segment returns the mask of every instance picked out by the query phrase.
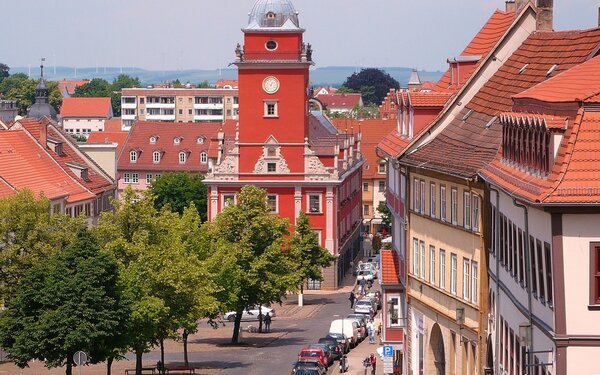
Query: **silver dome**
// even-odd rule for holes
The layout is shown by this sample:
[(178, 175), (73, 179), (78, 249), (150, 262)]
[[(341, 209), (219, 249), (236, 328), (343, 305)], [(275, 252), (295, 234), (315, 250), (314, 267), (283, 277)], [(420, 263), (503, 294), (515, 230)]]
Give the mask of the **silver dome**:
[(298, 14), (290, 0), (257, 0), (249, 14), (249, 28), (281, 28), (289, 19), (297, 28), (299, 25)]

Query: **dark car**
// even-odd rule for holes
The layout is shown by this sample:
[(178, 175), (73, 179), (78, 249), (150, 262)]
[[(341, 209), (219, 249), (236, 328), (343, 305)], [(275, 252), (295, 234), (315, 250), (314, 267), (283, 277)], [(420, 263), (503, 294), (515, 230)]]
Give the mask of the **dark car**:
[(349, 352), (350, 348), (350, 343), (346, 336), (344, 335), (334, 333), (330, 333), (324, 338), (333, 338), (337, 341), (341, 348), (343, 353), (346, 354)]
[(326, 360), (326, 366), (328, 367), (332, 365), (335, 359), (335, 356), (331, 349), (329, 345), (325, 343), (315, 343), (307, 345), (309, 346), (307, 347), (313, 349), (311, 348), (321, 349), (324, 351)]
[(319, 339), (319, 343), (327, 344), (332, 352), (335, 360), (339, 359), (342, 355), (342, 351), (341, 347), (335, 338), (329, 337), (324, 337)]
[(294, 375), (298, 373), (298, 371), (307, 370), (317, 370), (317, 375), (325, 375), (327, 371), (326, 369), (320, 361), (316, 359), (314, 360), (308, 359), (304, 359), (306, 360), (301, 360), (296, 362), (293, 366), (291, 374)]

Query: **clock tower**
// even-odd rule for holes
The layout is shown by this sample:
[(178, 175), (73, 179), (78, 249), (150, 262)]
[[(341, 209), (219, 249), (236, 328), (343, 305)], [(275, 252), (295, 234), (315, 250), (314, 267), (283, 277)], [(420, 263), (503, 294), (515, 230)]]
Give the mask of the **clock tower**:
[(340, 133), (321, 111), (309, 111), (309, 67), (313, 65), (311, 45), (303, 42), (304, 29), (300, 27), (298, 14), (289, 0), (257, 0), (249, 14), (248, 25), (243, 29), (244, 43), (235, 49), (236, 59), (234, 63), (238, 68), (239, 119), (235, 136), (221, 132), (211, 143), (209, 154), (214, 160), (204, 181), (208, 190), (208, 216), (211, 221), (228, 205), (236, 202), (237, 194), (244, 185), (252, 184), (264, 188), (270, 212), (288, 219), (292, 227), (302, 210), (309, 216), (311, 228), (317, 233), (320, 244), (336, 257), (334, 264), (323, 270), (323, 282), (308, 279), (306, 288), (338, 288), (354, 261), (362, 256), (362, 242), (360, 237), (362, 197), (361, 191), (363, 158), (360, 147), (361, 132)]
[(236, 59), (235, 64), (238, 68), (240, 112), (239, 117), (239, 140), (240, 172), (254, 172), (258, 161), (263, 157), (269, 157), (269, 152), (278, 156), (276, 172), (304, 173), (303, 157), (305, 141), (308, 137), (308, 102), (309, 68), (312, 64), (312, 50), (303, 41), (304, 29), (300, 28), (298, 14), (289, 0), (258, 0), (249, 14), (248, 25), (242, 30), (244, 34), (244, 46), (236, 48)]

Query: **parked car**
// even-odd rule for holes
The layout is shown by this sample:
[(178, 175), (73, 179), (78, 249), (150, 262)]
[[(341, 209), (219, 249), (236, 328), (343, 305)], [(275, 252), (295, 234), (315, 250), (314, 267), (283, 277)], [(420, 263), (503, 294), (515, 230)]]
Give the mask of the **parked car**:
[[(253, 306), (244, 310), (242, 314), (242, 321), (248, 321), (259, 320), (259, 310), (258, 306)], [(261, 311), (264, 318), (268, 312), (272, 318), (276, 316), (275, 309), (266, 306), (262, 306)], [(223, 319), (231, 322), (235, 321), (236, 312), (232, 311), (224, 314)]]
[(331, 366), (335, 360), (335, 357), (328, 344), (324, 343), (313, 343), (308, 345), (308, 348), (318, 348), (323, 349), (326, 359), (326, 363), (327, 367)]
[(354, 308), (354, 312), (360, 314), (367, 314), (371, 316), (375, 313), (376, 309), (374, 305), (372, 300), (367, 298), (362, 298), (356, 302)]
[(332, 337), (325, 337), (319, 339), (318, 342), (323, 344), (327, 344), (332, 352), (335, 360), (339, 359), (342, 355), (342, 350), (341, 345), (336, 341), (338, 340)]
[(367, 327), (366, 326), (368, 322), (368, 316), (364, 314), (348, 314), (347, 317), (349, 319), (358, 319), (361, 325), (365, 327)]
[(333, 334), (331, 333), (346, 335), (349, 341), (349, 345), (352, 349), (358, 342), (358, 329), (359, 329), (357, 321), (348, 319), (336, 319), (330, 324), (329, 334)]
[(362, 262), (358, 264), (357, 269), (357, 273), (361, 271), (370, 270), (374, 272), (378, 271), (377, 270), (377, 268), (375, 264), (371, 263), (368, 263)]
[(368, 336), (366, 325), (364, 327), (360, 319), (356, 318), (347, 318), (349, 317), (345, 318), (348, 319), (356, 321), (358, 324), (358, 341), (361, 342)]
[(317, 369), (301, 369), (296, 372), (295, 375), (320, 375), (320, 374)]
[(357, 281), (365, 280), (368, 283), (372, 284), (374, 280), (374, 271), (370, 269), (363, 269), (365, 270), (360, 270), (357, 275)]
[(328, 367), (327, 363), (327, 359), (324, 350), (320, 348), (304, 348), (299, 352), (298, 359), (299, 361), (307, 359), (316, 359), (320, 361), (323, 366), (327, 368)]
[(325, 375), (327, 371), (325, 367), (318, 359), (306, 359), (304, 360), (300, 360), (294, 363), (291, 374), (293, 375), (297, 374), (301, 370), (317, 370), (318, 375)]
[(375, 301), (376, 306), (378, 310), (381, 309), (382, 305), (381, 298), (381, 292), (377, 291), (370, 291), (365, 294), (366, 299), (367, 298), (369, 298)]
[(350, 346), (350, 342), (347, 337), (347, 336), (342, 334), (332, 333), (330, 332), (329, 334), (324, 337), (327, 338), (331, 338), (335, 339), (338, 343), (343, 354), (347, 354), (349, 352)]

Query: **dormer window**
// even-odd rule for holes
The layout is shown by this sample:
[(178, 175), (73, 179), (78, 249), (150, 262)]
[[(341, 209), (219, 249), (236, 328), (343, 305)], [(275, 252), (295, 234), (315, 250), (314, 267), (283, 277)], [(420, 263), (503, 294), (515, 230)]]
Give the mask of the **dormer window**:
[(179, 145), (181, 142), (181, 137), (176, 137), (173, 139), (173, 143), (176, 145)]
[(203, 144), (204, 142), (204, 137), (198, 137), (197, 140), (197, 144)]
[(179, 163), (181, 164), (185, 164), (186, 162), (187, 156), (186, 152), (183, 152), (183, 151), (179, 153)]
[(156, 144), (157, 140), (157, 136), (151, 136), (149, 139), (150, 144)]
[(202, 152), (200, 155), (200, 161), (202, 164), (206, 164), (207, 162), (207, 154), (206, 152)]
[(53, 138), (47, 137), (47, 147), (54, 150), (54, 151), (58, 156), (62, 156), (64, 155), (63, 142), (59, 140)]
[(79, 178), (84, 181), (89, 181), (88, 168), (86, 165), (84, 165), (77, 163), (66, 163), (67, 166), (71, 171), (74, 174)]
[(137, 151), (135, 150), (131, 150), (130, 153), (130, 162), (132, 163), (136, 163), (137, 161)]
[(161, 158), (161, 154), (160, 151), (154, 151), (153, 154), (153, 163), (160, 163)]

